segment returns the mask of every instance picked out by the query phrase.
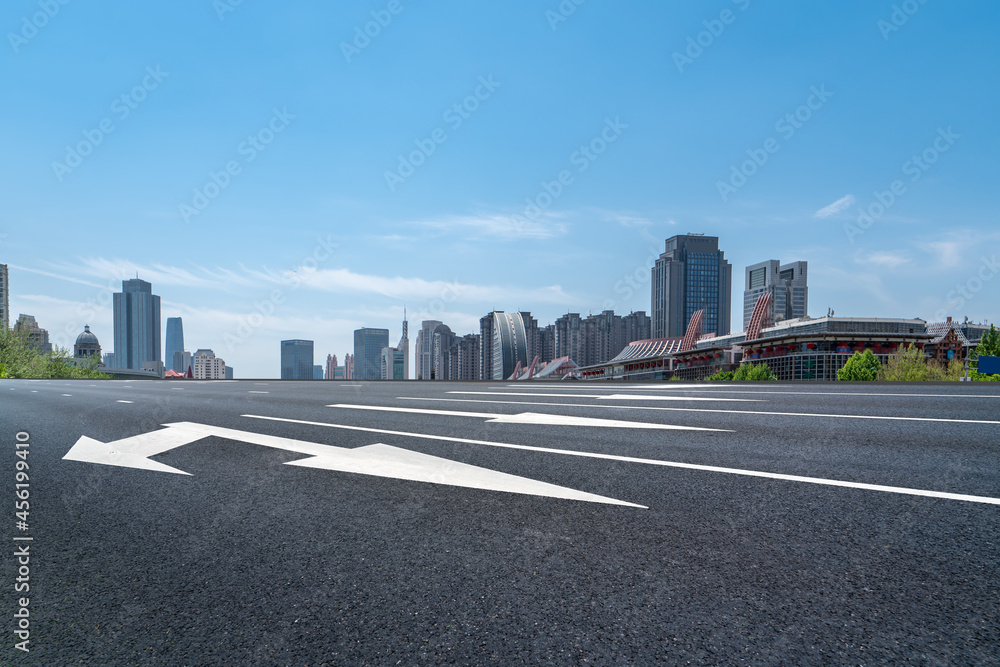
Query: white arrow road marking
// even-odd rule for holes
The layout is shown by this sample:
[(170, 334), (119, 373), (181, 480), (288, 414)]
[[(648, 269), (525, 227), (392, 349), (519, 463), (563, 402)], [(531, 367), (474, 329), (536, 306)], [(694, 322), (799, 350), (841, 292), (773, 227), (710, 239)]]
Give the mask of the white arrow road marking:
[[(457, 411), (433, 410), (426, 409), (350, 404), (333, 404), (325, 407), (335, 408), (425, 414), (437, 416), (451, 416), (483, 418), (489, 423), (501, 423), (546, 425), (652, 429), (661, 430), (680, 430), (726, 432), (733, 432), (728, 430), (617, 420), (530, 412), (511, 415)], [(489, 401), (472, 401), (476, 402), (491, 402)], [(464, 399), (450, 399), (460, 401)]]
[(496, 447), (587, 458), (601, 459), (629, 463), (740, 475), (814, 484), (937, 498), (1000, 505), (1000, 498), (978, 496), (837, 480), (731, 468), (631, 457), (619, 455), (595, 453), (461, 438), (455, 437), (406, 432), (312, 421), (244, 414), (243, 417), (273, 421), (394, 435)]
[(148, 458), (210, 436), (214, 436), (309, 455), (309, 458), (286, 463), (292, 465), (452, 486), (648, 509), (644, 506), (593, 494), (378, 443), (354, 449), (343, 448), (286, 438), (188, 422), (163, 424), (164, 429), (108, 443), (102, 443), (85, 436), (81, 437), (63, 458), (69, 460), (181, 474), (190, 474)]
[[(399, 396), (398, 400), (501, 404), (564, 407), (605, 408), (623, 410), (643, 410), (754, 415), (763, 416), (784, 416), (830, 418), (928, 422), (985, 424), (998, 425), (1000, 421), (960, 419), (860, 415), (755, 411), (697, 408), (663, 407), (587, 404), (553, 403), (522, 401), (507, 401), (421, 397), (407, 397)], [(694, 430), (717, 430), (715, 429), (696, 429), (692, 427), (675, 427), (679, 428), (690, 428)]]
[(716, 398), (702, 397), (690, 397), (666, 395), (649, 396), (617, 394), (613, 395), (593, 394), (555, 394), (532, 392), (519, 393), (509, 392), (465, 391), (449, 391), (448, 394), (469, 395), (487, 395), (524, 397), (528, 396), (547, 397), (582, 398), (604, 399), (609, 398), (626, 399), (688, 401), (696, 402), (701, 401), (724, 402), (759, 402), (754, 399)]

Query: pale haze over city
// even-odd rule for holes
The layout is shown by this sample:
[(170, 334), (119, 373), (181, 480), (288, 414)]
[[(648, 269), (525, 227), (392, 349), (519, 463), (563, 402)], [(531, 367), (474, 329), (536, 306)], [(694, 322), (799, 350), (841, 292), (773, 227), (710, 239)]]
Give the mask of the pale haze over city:
[(278, 378), (280, 339), (315, 340), (315, 363), (353, 351), (352, 331), (361, 327), (388, 328), (391, 343), (399, 339), (405, 306), (413, 339), (422, 319), (442, 320), (457, 334), (479, 333), (479, 319), (492, 310), (529, 311), (544, 326), (565, 313), (650, 311), (650, 267), (671, 236), (696, 232), (716, 237), (733, 269), (732, 330), (741, 330), (743, 267), (771, 259), (809, 262), (809, 314), (991, 321), (1000, 306), (996, 196), (997, 115), (1000, 98), (995, 3), (913, 3), (914, 12), (895, 11), (890, 3), (710, 2), (390, 2), (277, 4), (187, 0), (138, 9), (108, 2), (60, 3), (42, 27), (24, 28), (19, 22), (37, 3), (13, 2), (4, 10), (9, 42), (0, 79), (8, 95), (0, 112), (5, 146), (0, 162), (7, 204), (0, 230), (0, 262), (9, 264), (11, 314), (31, 313), (57, 344), (70, 348), (85, 324), (112, 351), (112, 293), (138, 275), (162, 298), (161, 318), (182, 317), (187, 348), (212, 348), (242, 378)]

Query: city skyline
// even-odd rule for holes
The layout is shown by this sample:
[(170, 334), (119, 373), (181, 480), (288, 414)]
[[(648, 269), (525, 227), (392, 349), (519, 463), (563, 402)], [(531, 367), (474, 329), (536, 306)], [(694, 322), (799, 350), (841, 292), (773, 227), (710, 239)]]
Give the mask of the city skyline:
[[(585, 3), (561, 17), (557, 4), (513, 1), (498, 7), (411, 3), (363, 49), (352, 45), (356, 34), (385, 3), (290, 9), (244, 3), (221, 15), (208, 4), (184, 0), (110, 22), (99, 14), (62, 10), (30, 38), (8, 44), (6, 78), (14, 102), (0, 111), (11, 140), (0, 162), (9, 189), (8, 214), (0, 225), (0, 263), (9, 266), (9, 314), (32, 313), (57, 344), (68, 349), (86, 324), (111, 349), (111, 294), (135, 274), (156, 286), (164, 317), (183, 317), (186, 339), (211, 346), (244, 377), (277, 377), (277, 340), (312, 338), (318, 355), (351, 352), (353, 330), (386, 327), (395, 342), (404, 305), (411, 321), (440, 320), (457, 335), (477, 332), (483, 313), (529, 311), (542, 323), (568, 314), (650, 312), (649, 268), (668, 237), (691, 232), (717, 236), (736, 275), (729, 312), (734, 331), (744, 319), (739, 275), (742, 268), (777, 257), (809, 263), (809, 314), (969, 319), (994, 322), (1000, 309), (1000, 247), (993, 193), (997, 45), (989, 28), (1000, 7), (925, 3), (901, 25), (893, 24), (893, 2), (814, 5), (720, 2), (719, 6)], [(6, 23), (16, 35), (24, 10), (10, 10)], [(198, 242), (158, 244), (164, 232)], [(41, 235), (71, 242), (40, 244)]]

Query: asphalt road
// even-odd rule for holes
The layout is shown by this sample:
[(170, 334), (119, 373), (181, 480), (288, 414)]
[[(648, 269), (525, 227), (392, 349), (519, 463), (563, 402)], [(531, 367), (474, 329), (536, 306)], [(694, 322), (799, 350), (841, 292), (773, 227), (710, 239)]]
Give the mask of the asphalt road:
[[(0, 380), (0, 468), (3, 520), (0, 664), (78, 665), (571, 664), (997, 665), (1000, 661), (1000, 391), (996, 385), (726, 385), (546, 383), (158, 382)], [(16, 433), (29, 433), (30, 516), (25, 531), (15, 527)], [(21, 596), (30, 596), (30, 653), (15, 649)], [(30, 593), (13, 592), (20, 566), (13, 552), (30, 544)], [(169, 466), (174, 472), (92, 462), (93, 457), (127, 461), (134, 465)], [(64, 459), (82, 436), (86, 456)], [(112, 445), (100, 445), (153, 432), (165, 433)]]

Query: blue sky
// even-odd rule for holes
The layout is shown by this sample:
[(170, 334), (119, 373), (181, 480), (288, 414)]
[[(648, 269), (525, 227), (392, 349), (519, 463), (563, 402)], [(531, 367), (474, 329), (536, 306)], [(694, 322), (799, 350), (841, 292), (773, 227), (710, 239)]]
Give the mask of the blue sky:
[(183, 316), (187, 348), (212, 347), (242, 377), (277, 377), (281, 338), (315, 339), (317, 363), (350, 350), (357, 326), (385, 327), (398, 339), (404, 304), (415, 336), (420, 319), (442, 319), (460, 334), (478, 330), (478, 318), (490, 310), (530, 310), (543, 324), (571, 312), (649, 310), (648, 265), (673, 233), (716, 234), (734, 269), (733, 325), (740, 325), (744, 266), (768, 259), (810, 262), (810, 314), (897, 317), (997, 319), (1000, 308), (1000, 227), (997, 212), (1000, 87), (1000, 7), (991, 2), (849, 0), (836, 3), (749, 0), (697, 2), (367, 0), (347, 3), (186, 0), (131, 5), (75, 0), (10, 0), (0, 12), (3, 31), (0, 177), (6, 194), (0, 225), (0, 262), (11, 265), (11, 313), (31, 313), (64, 346), (88, 323), (109, 352), (113, 346), (110, 293), (138, 272), (163, 299), (162, 317)]

